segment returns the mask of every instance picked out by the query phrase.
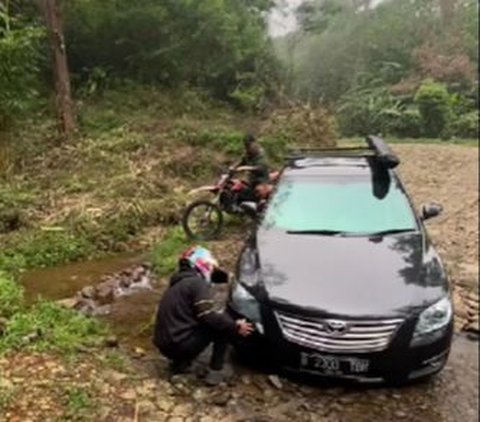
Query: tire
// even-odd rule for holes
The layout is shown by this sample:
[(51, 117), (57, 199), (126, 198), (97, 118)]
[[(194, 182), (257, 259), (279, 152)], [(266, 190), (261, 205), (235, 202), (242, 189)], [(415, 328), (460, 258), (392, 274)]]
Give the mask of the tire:
[[(217, 205), (205, 200), (199, 200), (190, 204), (185, 211), (182, 220), (182, 226), (187, 237), (192, 240), (202, 241), (216, 239), (223, 229), (224, 221), (222, 210)], [(209, 222), (207, 223), (210, 227), (204, 232), (199, 232), (194, 228), (192, 228), (193, 219), (195, 215), (195, 212), (200, 212), (202, 206), (205, 210), (205, 213), (208, 213)], [(211, 220), (212, 212), (215, 216), (215, 221)]]

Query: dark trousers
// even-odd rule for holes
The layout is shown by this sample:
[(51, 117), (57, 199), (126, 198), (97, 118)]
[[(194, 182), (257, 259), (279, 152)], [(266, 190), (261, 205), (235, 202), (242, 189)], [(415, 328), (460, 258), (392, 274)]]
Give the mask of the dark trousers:
[(210, 368), (213, 370), (220, 370), (223, 368), (228, 347), (228, 339), (220, 334), (204, 329), (199, 329), (192, 334), (189, 338), (176, 345), (174, 353), (170, 353), (166, 356), (173, 360), (173, 362), (181, 365), (183, 363), (190, 362), (196, 358), (213, 342), (213, 350), (210, 361)]

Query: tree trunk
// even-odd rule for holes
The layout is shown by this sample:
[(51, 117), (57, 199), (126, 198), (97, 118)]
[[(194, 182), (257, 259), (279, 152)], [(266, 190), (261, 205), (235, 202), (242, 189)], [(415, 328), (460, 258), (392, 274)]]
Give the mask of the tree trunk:
[(55, 86), (56, 94), (56, 105), (61, 131), (67, 138), (71, 137), (75, 130), (76, 125), (71, 94), (70, 77), (68, 67), (63, 30), (63, 22), (61, 10), (58, 0), (41, 0), (42, 7), (50, 38), (54, 61), (53, 65), (54, 69)]

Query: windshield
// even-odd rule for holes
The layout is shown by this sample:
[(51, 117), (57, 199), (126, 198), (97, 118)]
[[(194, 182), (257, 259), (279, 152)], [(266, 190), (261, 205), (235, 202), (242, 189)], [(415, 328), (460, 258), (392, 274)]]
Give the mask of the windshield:
[(348, 177), (337, 177), (309, 178), (297, 177), (284, 179), (273, 198), (265, 217), (263, 227), (269, 229), (274, 228), (291, 232), (339, 232), (345, 234), (358, 235), (392, 231), (415, 230), (417, 226), (414, 216), (406, 196), (396, 182), (392, 183), (385, 195), (375, 195), (371, 179), (367, 177), (352, 178)]

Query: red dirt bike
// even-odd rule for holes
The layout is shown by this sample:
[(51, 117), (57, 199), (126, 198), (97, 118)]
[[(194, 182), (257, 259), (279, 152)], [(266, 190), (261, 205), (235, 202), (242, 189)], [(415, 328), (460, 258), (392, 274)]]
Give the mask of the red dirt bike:
[[(207, 192), (215, 196), (212, 200), (207, 200), (203, 199), (192, 202), (186, 209), (182, 218), (182, 226), (188, 238), (194, 240), (209, 240), (217, 238), (223, 229), (224, 221), (224, 213), (235, 215), (244, 215), (249, 217), (255, 219), (257, 215), (257, 205), (254, 201), (244, 202), (241, 200), (242, 194), (245, 190), (250, 189), (248, 182), (235, 177), (236, 171), (231, 169), (226, 173), (222, 174), (216, 185), (209, 185), (200, 187), (189, 192), (190, 195)], [(278, 172), (270, 173), (270, 179), (275, 180), (278, 176)]]

